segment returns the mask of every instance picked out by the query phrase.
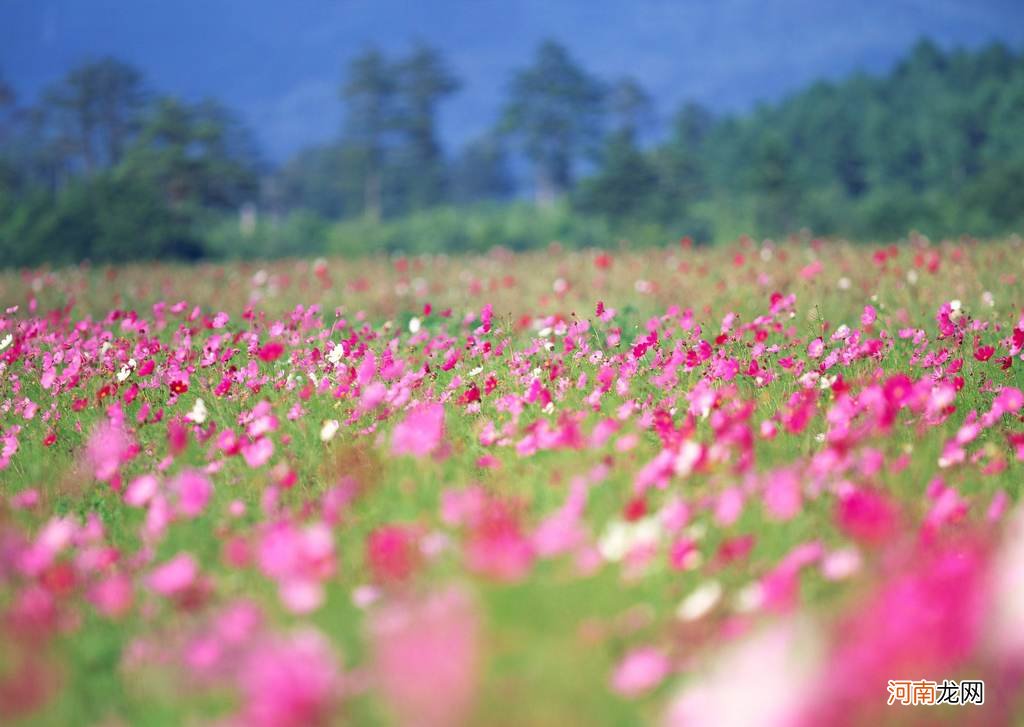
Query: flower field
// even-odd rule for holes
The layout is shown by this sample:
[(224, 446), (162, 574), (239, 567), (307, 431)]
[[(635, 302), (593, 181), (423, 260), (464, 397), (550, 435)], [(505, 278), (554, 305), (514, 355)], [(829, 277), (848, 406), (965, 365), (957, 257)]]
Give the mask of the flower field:
[[(590, 251), (180, 266), (148, 265), (0, 274), (0, 595), (0, 723), (101, 725), (625, 725), (1018, 724), (1024, 717), (1024, 512), (1018, 505), (1024, 456), (1024, 242), (932, 242), (917, 237), (900, 246), (741, 240), (728, 247)], [(890, 680), (984, 681), (984, 704), (891, 705)]]

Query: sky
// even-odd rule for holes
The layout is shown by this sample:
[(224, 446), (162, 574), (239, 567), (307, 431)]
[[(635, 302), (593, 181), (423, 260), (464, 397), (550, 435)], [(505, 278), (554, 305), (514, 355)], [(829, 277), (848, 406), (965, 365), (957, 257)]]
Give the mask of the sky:
[(440, 48), (463, 83), (462, 91), (443, 105), (440, 122), (444, 141), (454, 147), (486, 132), (497, 118), (506, 84), (515, 69), (528, 64), (539, 41), (556, 38), (590, 71), (608, 80), (631, 74), (650, 90), (664, 119), (690, 98), (720, 113), (741, 111), (760, 101), (775, 101), (819, 78), (837, 79), (856, 71), (885, 72), (921, 37), (929, 37), (943, 47), (977, 47), (998, 39), (1017, 49), (1024, 47), (1024, 0), (522, 0), (11, 0), (0, 0), (0, 72), (28, 102), (78, 62), (110, 53), (140, 67), (153, 90), (195, 99), (212, 96), (223, 100), (250, 125), (269, 160), (282, 160), (302, 147), (336, 138), (343, 119), (338, 89), (347, 59), (370, 46), (401, 54), (419, 39)]

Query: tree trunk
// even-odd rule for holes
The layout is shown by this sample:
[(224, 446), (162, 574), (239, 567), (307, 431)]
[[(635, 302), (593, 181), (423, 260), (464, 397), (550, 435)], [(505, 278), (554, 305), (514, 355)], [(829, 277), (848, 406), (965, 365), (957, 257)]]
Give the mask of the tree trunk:
[(365, 219), (373, 223), (379, 223), (382, 216), (382, 184), (381, 175), (378, 170), (373, 170), (368, 175), (365, 182), (364, 197), (364, 215)]

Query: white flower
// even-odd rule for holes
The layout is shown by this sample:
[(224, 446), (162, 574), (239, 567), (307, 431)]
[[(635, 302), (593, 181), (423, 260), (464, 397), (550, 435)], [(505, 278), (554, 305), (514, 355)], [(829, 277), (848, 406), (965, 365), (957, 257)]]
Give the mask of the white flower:
[(190, 412), (186, 414), (185, 418), (197, 424), (203, 424), (206, 420), (208, 415), (208, 411), (202, 398), (197, 398)]
[(722, 592), (722, 587), (717, 581), (713, 580), (703, 584), (681, 602), (676, 611), (677, 618), (684, 621), (694, 621), (701, 618), (711, 611), (721, 598)]
[(692, 440), (686, 440), (681, 447), (679, 453), (676, 458), (674, 464), (675, 473), (681, 477), (685, 477), (691, 473), (694, 466), (700, 458), (702, 452), (702, 448), (700, 444)]
[(335, 436), (340, 426), (338, 421), (335, 419), (331, 419), (323, 422), (320, 432), (320, 438), (322, 442), (328, 442)]
[(123, 382), (131, 375), (132, 369), (127, 364), (123, 364), (120, 369), (118, 373), (116, 374), (116, 378), (119, 383)]
[(344, 356), (344, 348), (340, 344), (336, 344), (327, 355), (328, 361), (333, 364), (338, 364)]
[(958, 299), (953, 299), (950, 303), (951, 312), (949, 316), (951, 320), (957, 320), (963, 315), (962, 306), (962, 302)]
[(12, 343), (13, 339), (13, 334), (7, 334), (0, 342), (0, 351), (5, 349)]
[(422, 324), (420, 319), (417, 317), (412, 317), (408, 323), (408, 329), (411, 334), (415, 334), (419, 332)]
[(915, 270), (911, 270), (907, 272), (906, 276), (907, 282), (914, 286), (918, 281), (918, 277), (919, 278), (918, 274)]
[(798, 381), (804, 389), (808, 389), (813, 388), (819, 380), (820, 376), (817, 372), (812, 371), (802, 374)]
[(750, 613), (760, 608), (764, 601), (764, 590), (760, 583), (754, 582), (749, 584), (739, 591), (735, 599), (735, 609), (740, 612), (745, 613)]
[(852, 283), (849, 278), (844, 276), (838, 280), (838, 287), (842, 290), (846, 290), (850, 289)]
[(620, 520), (613, 521), (608, 524), (598, 543), (598, 549), (603, 558), (608, 561), (615, 562), (622, 560), (626, 555), (638, 547), (656, 545), (661, 536), (661, 523), (655, 515), (633, 522), (628, 522)]

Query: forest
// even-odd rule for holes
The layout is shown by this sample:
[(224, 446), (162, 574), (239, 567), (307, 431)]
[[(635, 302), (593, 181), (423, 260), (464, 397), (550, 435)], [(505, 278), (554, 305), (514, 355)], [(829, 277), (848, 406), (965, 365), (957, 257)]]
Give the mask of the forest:
[(694, 102), (666, 111), (635, 78), (597, 78), (556, 41), (541, 43), (531, 60), (507, 80), (504, 106), (486, 134), (449, 151), (438, 130), (438, 113), (455, 93), (471, 93), (439, 50), (416, 44), (394, 58), (371, 48), (351, 60), (339, 80), (338, 93), (345, 120), (335, 139), (276, 162), (262, 154), (254, 132), (217, 99), (178, 99), (152, 87), (138, 69), (111, 56), (83, 62), (30, 104), (0, 72), (0, 265), (10, 267), (135, 259), (270, 258), (306, 255), (482, 251), (498, 245), (516, 250), (544, 247), (555, 241), (572, 248), (611, 243), (658, 246), (688, 236), (699, 243), (798, 234), (840, 237), (856, 241), (897, 239), (913, 231), (932, 236), (996, 236), (1020, 230), (1024, 214), (1024, 54), (998, 43), (976, 50), (944, 50), (925, 38), (885, 75), (856, 74), (837, 81), (820, 81), (776, 103), (763, 103), (742, 114), (717, 114)]

